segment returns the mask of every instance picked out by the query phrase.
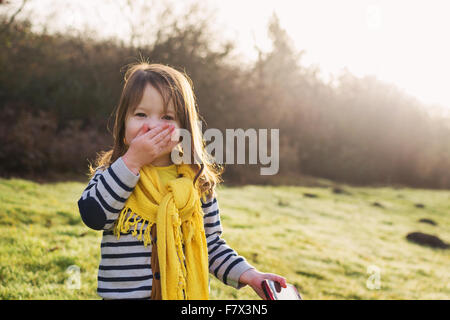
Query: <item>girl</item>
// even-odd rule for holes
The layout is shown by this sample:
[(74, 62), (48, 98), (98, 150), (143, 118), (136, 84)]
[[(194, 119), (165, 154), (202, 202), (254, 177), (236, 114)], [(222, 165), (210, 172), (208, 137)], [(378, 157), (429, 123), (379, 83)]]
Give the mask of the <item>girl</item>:
[[(285, 288), (285, 279), (278, 275), (259, 272), (227, 245), (222, 238), (218, 201), (214, 190), (220, 179), (222, 171), (205, 150), (202, 135), (197, 123), (199, 117), (190, 78), (167, 65), (142, 63), (130, 66), (125, 75), (125, 82), (119, 104), (116, 110), (113, 133), (114, 143), (112, 150), (100, 154), (95, 167), (90, 166), (91, 179), (78, 202), (81, 219), (90, 228), (103, 231), (101, 246), (101, 258), (98, 274), (98, 294), (105, 299), (141, 298), (146, 299), (209, 299), (209, 271), (225, 284), (239, 289), (248, 284), (264, 299), (261, 283), (265, 278), (279, 282)], [(178, 132), (180, 128), (190, 131), (190, 163), (173, 164), (171, 154), (174, 149), (182, 153)], [(194, 155), (201, 160), (194, 163)]]

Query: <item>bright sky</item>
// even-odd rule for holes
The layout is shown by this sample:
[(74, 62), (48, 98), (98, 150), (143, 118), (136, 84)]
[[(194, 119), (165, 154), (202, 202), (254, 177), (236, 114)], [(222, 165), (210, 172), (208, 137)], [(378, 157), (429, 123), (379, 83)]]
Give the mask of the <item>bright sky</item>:
[[(267, 33), (267, 25), (272, 12), (276, 11), (282, 26), (292, 38), (294, 46), (299, 50), (305, 50), (302, 61), (304, 65), (316, 65), (321, 69), (324, 80), (328, 80), (330, 74), (337, 75), (344, 67), (357, 76), (372, 74), (384, 81), (393, 83), (426, 104), (440, 104), (450, 110), (450, 41), (446, 40), (450, 30), (449, 5), (447, 0), (407, 0), (386, 1), (382, 0), (294, 0), (198, 0), (210, 9), (217, 8), (215, 26), (224, 36), (234, 38), (239, 43), (239, 52), (248, 59), (256, 58), (255, 44), (264, 49), (270, 49), (270, 42)], [(119, 16), (124, 12), (118, 9), (116, 0), (99, 0), (95, 2), (78, 0), (39, 0), (39, 8), (43, 13), (52, 4), (58, 3), (71, 6), (52, 20), (61, 24), (76, 26), (91, 21), (101, 34), (115, 33), (126, 38), (126, 27), (122, 27)], [(181, 2), (175, 2), (178, 8), (182, 9)]]
[(277, 13), (282, 27), (287, 30), (297, 50), (306, 50), (303, 61), (306, 65), (314, 64), (319, 66), (323, 73), (323, 77), (327, 80), (330, 73), (336, 75), (345, 67), (356, 76), (371, 74), (382, 80), (395, 84), (420, 100), (428, 104), (440, 104), (450, 109), (450, 41), (448, 41), (450, 29), (449, 5), (448, 1), (419, 1), (341, 0), (337, 1), (329, 0), (300, 1), (284, 0), (268, 1), (233, 0), (221, 1), (213, 1), (221, 7), (230, 24), (240, 31), (235, 36), (240, 39), (244, 51), (250, 52), (253, 45), (252, 31), (258, 42), (262, 44), (268, 41), (264, 27), (273, 10)]

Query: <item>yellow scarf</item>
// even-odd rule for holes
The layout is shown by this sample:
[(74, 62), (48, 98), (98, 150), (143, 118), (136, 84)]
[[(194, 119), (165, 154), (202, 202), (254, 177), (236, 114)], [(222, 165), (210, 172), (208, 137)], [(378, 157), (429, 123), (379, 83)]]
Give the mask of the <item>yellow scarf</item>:
[[(138, 223), (142, 223), (137, 240), (143, 240), (145, 246), (151, 243), (150, 230), (152, 225), (156, 223), (158, 256), (159, 262), (162, 300), (188, 299), (203, 300), (209, 298), (208, 279), (209, 275), (207, 246), (203, 222), (203, 213), (200, 200), (200, 191), (192, 185), (195, 174), (192, 168), (186, 164), (176, 165), (178, 174), (183, 176), (169, 181), (163, 189), (157, 170), (153, 165), (148, 165), (141, 168), (139, 181), (126, 203), (117, 220), (113, 231), (120, 239), (120, 232), (127, 232), (134, 227), (131, 235), (136, 236)], [(147, 224), (145, 231), (143, 233), (143, 226)], [(129, 221), (134, 217), (134, 221)]]

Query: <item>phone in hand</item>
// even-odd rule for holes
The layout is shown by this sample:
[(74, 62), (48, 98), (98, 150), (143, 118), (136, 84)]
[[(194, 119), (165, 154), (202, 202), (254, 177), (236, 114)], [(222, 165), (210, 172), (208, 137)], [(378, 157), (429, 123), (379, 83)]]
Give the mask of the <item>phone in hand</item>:
[(280, 283), (270, 280), (265, 279), (262, 283), (262, 287), (265, 295), (268, 300), (302, 300), (302, 299), (296, 287), (291, 284), (287, 284), (286, 288), (281, 287)]

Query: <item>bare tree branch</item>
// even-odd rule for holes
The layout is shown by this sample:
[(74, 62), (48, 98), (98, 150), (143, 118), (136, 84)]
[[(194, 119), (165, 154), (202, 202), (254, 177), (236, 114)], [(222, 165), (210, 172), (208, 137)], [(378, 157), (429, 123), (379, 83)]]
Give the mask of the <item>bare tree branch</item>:
[[(4, 32), (9, 29), (9, 28), (14, 21), (16, 17), (23, 9), (25, 5), (28, 1), (29, 0), (22, 0), (22, 4), (21, 5), (16, 11), (10, 18), (8, 22), (0, 29), (0, 34)], [(4, 2), (0, 2), (1, 5)]]

